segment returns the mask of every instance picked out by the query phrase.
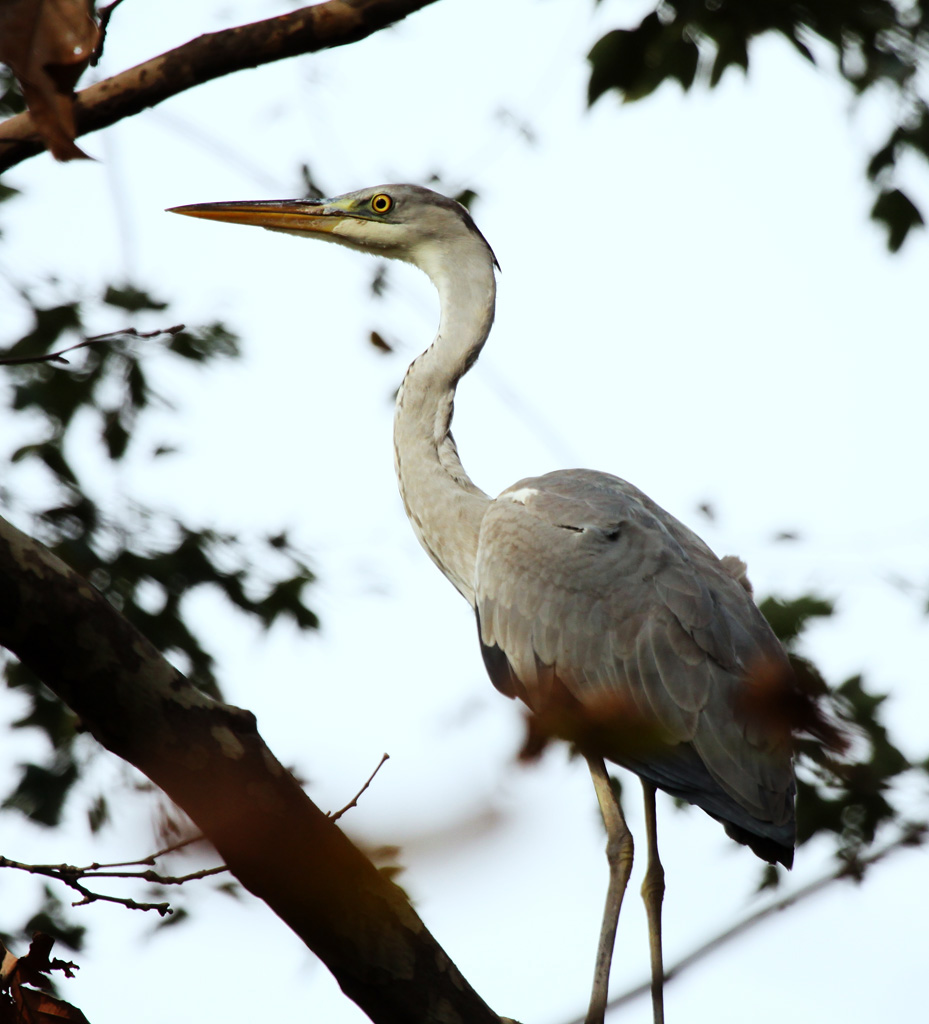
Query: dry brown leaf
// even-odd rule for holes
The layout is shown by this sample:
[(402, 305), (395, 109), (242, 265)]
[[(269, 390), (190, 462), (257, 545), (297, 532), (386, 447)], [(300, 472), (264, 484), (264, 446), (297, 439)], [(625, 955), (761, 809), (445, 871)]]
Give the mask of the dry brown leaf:
[(84, 1014), (76, 1007), (66, 1001), (35, 989), (25, 987), (14, 981), (11, 992), (17, 1011), (24, 1024), (59, 1024), (63, 1021), (73, 1024), (89, 1024)]
[(73, 88), (92, 56), (99, 39), (99, 30), (91, 15), (88, 0), (0, 0), (0, 61), (8, 65), (19, 81), (35, 127), (53, 156), (60, 160), (88, 157), (75, 144), (74, 99)]
[(66, 1001), (30, 985), (49, 986), (50, 982), (46, 975), (55, 970), (62, 970), (69, 979), (77, 965), (48, 957), (55, 941), (49, 936), (36, 931), (27, 954), (17, 959), (0, 944), (4, 956), (0, 973), (0, 1024), (60, 1024), (65, 1021), (74, 1024), (89, 1024), (82, 1011)]

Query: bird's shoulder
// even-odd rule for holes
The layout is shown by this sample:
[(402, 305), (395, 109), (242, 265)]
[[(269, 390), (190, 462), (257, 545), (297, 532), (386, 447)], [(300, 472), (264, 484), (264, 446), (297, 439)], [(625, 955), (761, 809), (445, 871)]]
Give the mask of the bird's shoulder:
[(681, 740), (694, 732), (697, 714), (763, 660), (783, 668), (784, 654), (752, 599), (743, 564), (736, 558), (719, 559), (701, 539), (629, 482), (602, 472), (569, 470), (521, 480), (500, 494), (488, 508), (481, 526), (475, 570), (475, 596), (483, 646), (503, 651), (515, 676), (530, 683), (544, 666), (553, 666), (578, 696), (600, 689), (644, 691), (667, 706)]
[(574, 468), (521, 480), (502, 492), (490, 505), (480, 528), (478, 572), (491, 572), (498, 559), (513, 563), (507, 568), (522, 575), (542, 574), (554, 584), (563, 573), (566, 582), (592, 593), (637, 581), (654, 582), (659, 576), (665, 585), (693, 591), (686, 577), (720, 574), (730, 579), (734, 576), (728, 564), (721, 562), (701, 539), (632, 484), (611, 474)]

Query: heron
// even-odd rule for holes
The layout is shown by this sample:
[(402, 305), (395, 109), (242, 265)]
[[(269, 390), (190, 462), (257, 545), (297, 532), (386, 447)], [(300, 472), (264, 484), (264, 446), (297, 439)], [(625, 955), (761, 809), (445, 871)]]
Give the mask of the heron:
[(205, 203), (175, 207), (172, 212), (315, 238), (416, 265), (430, 278), (440, 297), (439, 327), (431, 345), (410, 364), (397, 395), (394, 428), (395, 465), (403, 506), (423, 549), (474, 610), (484, 666), (497, 690), (524, 703), (540, 734), (572, 739), (586, 759), (607, 834), (609, 877), (586, 1024), (603, 1024), (616, 929), (633, 862), (633, 841), (604, 762), (609, 761), (638, 774), (644, 789), (647, 862), (642, 889), (648, 920), (653, 1014), (656, 1024), (664, 1021), (661, 910), (665, 885), (657, 844), (656, 788), (699, 807), (723, 824), (728, 835), (766, 861), (791, 867), (796, 835), (790, 725), (771, 710), (793, 685), (789, 658), (757, 607), (741, 559), (716, 556), (698, 536), (629, 482), (604, 472), (574, 468), (520, 480), (494, 498), (474, 484), (463, 467), (451, 431), (456, 385), (475, 363), (489, 335), (495, 313), (497, 259), (465, 207), (423, 186), (400, 184), (366, 188), (329, 199)]

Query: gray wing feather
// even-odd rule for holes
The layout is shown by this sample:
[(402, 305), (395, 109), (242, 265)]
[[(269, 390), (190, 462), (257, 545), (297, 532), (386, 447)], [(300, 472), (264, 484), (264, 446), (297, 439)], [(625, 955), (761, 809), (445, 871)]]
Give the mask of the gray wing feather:
[(753, 666), (766, 663), (788, 672), (786, 656), (752, 601), (742, 565), (735, 558), (722, 561), (694, 534), (627, 482), (606, 474), (573, 469), (521, 481), (500, 495), (483, 518), (478, 547), (475, 593), (482, 648), (502, 655), (507, 671), (488, 669), (500, 689), (540, 709), (557, 679), (582, 704), (613, 694), (659, 726), (668, 744), (662, 755), (637, 761), (614, 751), (601, 752), (734, 826), (792, 847), (794, 784), (789, 752), (780, 737), (756, 722), (742, 720), (733, 710)]

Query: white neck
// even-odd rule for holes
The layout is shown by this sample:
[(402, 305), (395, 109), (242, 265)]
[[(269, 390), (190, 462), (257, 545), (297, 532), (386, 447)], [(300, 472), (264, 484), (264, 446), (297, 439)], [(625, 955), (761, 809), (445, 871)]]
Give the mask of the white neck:
[(461, 463), (450, 431), (456, 384), (474, 363), (489, 333), (494, 315), (495, 285), (492, 256), (483, 241), (476, 237), (466, 243), (456, 241), (453, 267), (446, 251), (430, 248), (417, 253), (415, 263), (429, 275), (439, 294), (441, 312), (439, 328), (432, 346), (410, 365), (397, 398), (394, 431), (395, 466), (405, 510), (423, 547), (440, 569), (469, 602), (474, 605), (474, 572), (480, 523), (490, 503), (488, 496), (471, 482)]

